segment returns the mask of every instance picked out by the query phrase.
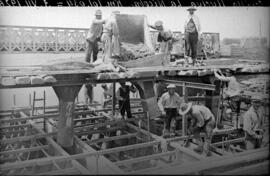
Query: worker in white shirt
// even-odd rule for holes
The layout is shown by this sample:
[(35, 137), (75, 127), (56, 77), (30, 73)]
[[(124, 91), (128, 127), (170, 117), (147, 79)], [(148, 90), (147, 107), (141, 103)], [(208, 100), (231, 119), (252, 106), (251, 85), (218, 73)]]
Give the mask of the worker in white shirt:
[(113, 58), (111, 57), (118, 57), (120, 54), (119, 34), (119, 31), (116, 20), (116, 15), (120, 14), (120, 12), (118, 11), (113, 11), (110, 17), (105, 23), (103, 30), (103, 33), (101, 37), (101, 41), (103, 42), (104, 46), (104, 55), (103, 62), (106, 63), (111, 63)]
[(252, 105), (249, 109), (244, 115), (243, 120), (243, 130), (245, 131), (245, 135), (246, 149), (253, 149), (258, 148), (261, 146), (264, 132), (265, 131), (263, 127), (264, 117), (264, 113), (263, 109), (261, 105), (262, 105), (263, 98), (262, 97), (258, 95), (254, 95), (251, 99)]
[(236, 112), (237, 114), (235, 127), (238, 128), (238, 119), (240, 115), (240, 112), (241, 102), (246, 102), (244, 103), (249, 104), (250, 102), (250, 100), (248, 96), (245, 96), (241, 90), (240, 85), (235, 76), (233, 76), (233, 71), (229, 69), (226, 69), (225, 71), (225, 75), (223, 75), (223, 74), (220, 70), (214, 69), (214, 74), (216, 78), (225, 83), (225, 85), (226, 85), (224, 89), (223, 96), (224, 100), (229, 100), (231, 104), (231, 106), (225, 104), (230, 110)]
[(196, 61), (197, 55), (197, 50), (199, 37), (200, 35), (201, 27), (199, 18), (193, 12), (197, 10), (193, 7), (190, 8), (188, 8), (187, 11), (189, 11), (189, 14), (186, 20), (185, 21), (184, 27), (185, 39), (185, 43), (186, 43), (185, 47), (186, 51), (186, 55), (192, 58), (193, 63), (192, 64), (194, 65)]
[[(212, 139), (213, 131), (213, 130), (215, 126), (215, 119), (213, 114), (212, 113), (206, 106), (202, 105), (194, 105), (191, 103), (182, 103), (179, 110), (179, 114), (182, 115), (187, 115), (188, 119), (188, 135), (192, 135), (193, 134), (195, 139), (198, 141), (198, 147), (193, 150), (199, 153), (203, 153), (203, 151), (206, 156), (211, 156), (210, 148), (210, 144)], [(201, 131), (202, 132), (206, 132), (205, 142), (203, 142), (200, 136)]]
[(175, 133), (175, 129), (171, 129), (171, 121), (176, 122), (176, 116), (177, 116), (180, 104), (184, 102), (183, 98), (180, 97), (175, 91), (176, 86), (174, 84), (170, 84), (167, 86), (168, 92), (165, 92), (160, 98), (158, 102), (159, 109), (161, 110), (163, 116), (164, 114), (165, 118), (165, 122), (164, 120), (165, 126), (164, 135), (168, 134), (169, 133)]
[(157, 41), (160, 45), (159, 49), (159, 53), (170, 53), (172, 49), (172, 43), (173, 43), (175, 39), (173, 37), (173, 33), (169, 30), (164, 28), (163, 23), (162, 21), (156, 21), (154, 26), (150, 25), (147, 25), (153, 29), (157, 30), (159, 32), (158, 34)]

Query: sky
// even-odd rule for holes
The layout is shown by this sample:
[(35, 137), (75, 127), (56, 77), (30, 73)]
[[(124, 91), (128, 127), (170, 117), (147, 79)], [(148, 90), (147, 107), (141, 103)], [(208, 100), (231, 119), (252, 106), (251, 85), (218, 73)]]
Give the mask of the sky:
[[(113, 10), (119, 10), (125, 14), (141, 14), (147, 16), (149, 24), (154, 24), (155, 21), (160, 20), (164, 22), (165, 27), (174, 31), (179, 31), (183, 32), (185, 18), (187, 17), (186, 7), (0, 7), (0, 25), (14, 25), (33, 26), (56, 27), (87, 28), (90, 26), (90, 22), (94, 17), (94, 10), (101, 9), (103, 13), (103, 18), (107, 18)], [(262, 37), (267, 37), (269, 42), (269, 25), (270, 7), (198, 7), (196, 12), (195, 12), (200, 19), (202, 28), (202, 32), (215, 32), (220, 33), (220, 39), (227, 38), (256, 37), (260, 36), (260, 22), (261, 24), (261, 31)]]

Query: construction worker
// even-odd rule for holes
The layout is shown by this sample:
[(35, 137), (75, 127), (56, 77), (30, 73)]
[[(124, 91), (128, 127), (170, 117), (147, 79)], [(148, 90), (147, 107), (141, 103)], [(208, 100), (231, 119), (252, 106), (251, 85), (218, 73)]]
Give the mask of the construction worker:
[(106, 85), (108, 84), (103, 83), (105, 84), (102, 84), (101, 86), (103, 90), (103, 107), (104, 109), (106, 105), (112, 101), (112, 88), (111, 90), (112, 86), (110, 86), (110, 88)]
[[(98, 50), (98, 41), (100, 41), (101, 33), (102, 35), (103, 25), (105, 22), (106, 21), (102, 20), (102, 11), (100, 10), (96, 10), (95, 14), (95, 18), (91, 23), (89, 31), (88, 31), (86, 40), (88, 45), (85, 60), (87, 62), (94, 62), (97, 60)], [(85, 84), (84, 91), (85, 100), (85, 104), (91, 104), (93, 101), (93, 87), (95, 87), (91, 84)], [(92, 59), (91, 57), (92, 54)]]
[[(88, 45), (85, 60), (87, 62), (91, 62), (91, 63), (96, 61), (97, 60), (98, 50), (98, 41), (100, 41), (101, 33), (102, 35), (103, 25), (105, 22), (106, 21), (102, 20), (102, 12), (101, 10), (97, 10), (95, 13), (95, 17), (96, 17), (92, 22), (90, 26), (90, 28), (88, 32), (86, 40)], [(92, 58), (91, 60), (91, 56), (92, 54)]]
[(110, 17), (105, 23), (103, 30), (103, 33), (101, 39), (104, 45), (104, 55), (103, 62), (106, 63), (111, 63), (113, 58), (111, 57), (118, 57), (120, 54), (119, 34), (118, 25), (117, 27), (116, 19), (116, 15), (121, 13), (118, 11), (113, 11)]
[(116, 93), (116, 98), (118, 99), (119, 103), (119, 110), (121, 115), (124, 120), (125, 116), (125, 111), (127, 114), (127, 118), (132, 118), (132, 116), (130, 106), (130, 91), (134, 93), (136, 92), (136, 89), (134, 85), (132, 83), (130, 87), (128, 84), (127, 86), (125, 81), (120, 81), (120, 86)]
[(197, 56), (197, 49), (199, 37), (201, 29), (200, 21), (199, 18), (193, 13), (197, 10), (193, 7), (189, 8), (186, 10), (190, 13), (185, 21), (184, 29), (185, 37), (185, 43), (186, 43), (185, 47), (186, 51), (186, 55), (192, 58), (192, 64), (195, 65)]
[[(164, 132), (163, 132), (165, 136), (169, 133), (174, 136), (175, 130), (173, 127), (171, 130), (171, 123), (173, 119), (174, 124), (176, 121), (176, 117), (178, 114), (179, 107), (182, 102), (183, 102), (183, 98), (181, 98), (175, 91), (176, 87), (174, 84), (170, 84), (167, 86), (168, 92), (165, 92), (160, 98), (158, 102), (159, 109), (161, 110), (162, 115), (166, 116), (165, 117), (164, 122), (165, 128)], [(172, 126), (175, 127), (175, 125)]]
[[(223, 95), (224, 100), (229, 100), (231, 104), (230, 108), (233, 108), (232, 111), (236, 112), (239, 117), (240, 113), (240, 110), (241, 102), (244, 102), (248, 104), (250, 103), (250, 98), (249, 100), (248, 96), (244, 96), (243, 91), (241, 91), (239, 82), (237, 81), (235, 76), (232, 75), (233, 71), (229, 69), (226, 69), (225, 71), (225, 75), (223, 75), (221, 71), (216, 69), (214, 69), (214, 74), (216, 78), (225, 83), (225, 85), (226, 85), (224, 90)], [(238, 128), (238, 122), (236, 122), (235, 127)], [(229, 106), (228, 104), (227, 106)]]
[(261, 146), (264, 132), (265, 131), (263, 127), (264, 117), (264, 112), (262, 107), (261, 107), (263, 99), (261, 96), (255, 95), (253, 97), (252, 95), (251, 101), (252, 105), (244, 115), (243, 120), (243, 129), (245, 132), (245, 136), (246, 148), (247, 150), (252, 149), (258, 148)]
[[(195, 139), (198, 141), (198, 147), (193, 150), (197, 152), (199, 153), (203, 153), (203, 151), (206, 156), (211, 156), (211, 153), (209, 149), (212, 138), (213, 130), (215, 127), (215, 119), (213, 114), (212, 113), (206, 106), (202, 105), (194, 105), (190, 102), (191, 103), (182, 103), (180, 107), (179, 114), (182, 115), (187, 115), (189, 121), (187, 133), (189, 135), (193, 134)], [(201, 131), (202, 132), (206, 132), (206, 135), (205, 142), (203, 142), (201, 137), (200, 136)]]
[(85, 84), (84, 94), (85, 100), (85, 104), (88, 105), (93, 103), (94, 96), (93, 95), (93, 90), (95, 86), (94, 84)]
[(157, 42), (160, 44), (159, 53), (170, 53), (172, 49), (172, 44), (175, 39), (173, 37), (173, 33), (169, 30), (164, 28), (163, 26), (163, 22), (161, 21), (156, 21), (154, 26), (150, 25), (147, 25), (153, 29), (157, 30), (159, 33), (158, 32)]

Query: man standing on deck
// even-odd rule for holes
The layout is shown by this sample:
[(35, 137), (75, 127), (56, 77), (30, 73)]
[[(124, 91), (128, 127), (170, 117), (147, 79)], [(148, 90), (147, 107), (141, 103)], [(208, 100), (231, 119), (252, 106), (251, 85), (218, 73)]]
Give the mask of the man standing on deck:
[(170, 30), (166, 29), (164, 29), (163, 24), (163, 22), (161, 21), (156, 21), (154, 26), (150, 25), (147, 25), (153, 29), (157, 30), (159, 33), (158, 32), (157, 42), (160, 44), (159, 53), (170, 53), (172, 49), (173, 38), (173, 34)]
[[(102, 14), (101, 10), (97, 10), (95, 13), (95, 17), (96, 17), (92, 22), (86, 38), (88, 46), (85, 61), (87, 62), (91, 62), (91, 63), (96, 61), (97, 60), (98, 50), (98, 41), (100, 41), (101, 33), (102, 35), (103, 25), (105, 22), (106, 21), (102, 20)], [(92, 54), (92, 58), (91, 60), (91, 56)]]
[(197, 57), (197, 49), (199, 37), (201, 29), (200, 21), (199, 18), (193, 12), (197, 10), (193, 7), (189, 8), (186, 10), (189, 11), (189, 14), (186, 20), (185, 21), (184, 29), (185, 37), (185, 43), (186, 43), (185, 47), (186, 51), (186, 55), (187, 55), (192, 58), (193, 65), (194, 65)]
[(252, 105), (249, 109), (244, 115), (243, 120), (243, 129), (245, 132), (245, 136), (246, 148), (247, 150), (252, 149), (260, 148), (262, 142), (264, 131), (265, 131), (263, 127), (264, 117), (264, 112), (262, 106), (261, 108), (262, 100), (263, 100), (261, 96), (256, 95), (251, 98), (252, 104)]
[[(96, 61), (97, 60), (98, 50), (98, 41), (100, 41), (100, 38), (102, 33), (103, 25), (105, 22), (106, 21), (102, 20), (102, 14), (101, 10), (96, 10), (95, 15), (96, 18), (91, 23), (89, 31), (88, 31), (86, 40), (88, 45), (85, 59), (86, 62), (90, 62), (91, 63)], [(85, 84), (84, 97), (85, 95), (85, 104), (91, 104), (93, 101), (93, 87), (95, 87), (91, 84)], [(92, 54), (92, 59), (91, 57)]]
[(119, 12), (121, 11), (113, 11), (110, 17), (106, 22), (103, 29), (103, 33), (101, 37), (101, 41), (103, 42), (104, 48), (103, 54), (104, 54), (103, 62), (105, 63), (109, 63), (112, 62), (112, 57), (118, 57), (120, 54), (119, 34), (118, 25), (117, 27), (116, 19), (116, 15), (121, 13)]
[[(190, 121), (188, 127), (188, 132), (187, 130), (188, 135), (189, 135), (193, 134), (195, 139), (198, 141), (198, 147), (193, 150), (199, 153), (203, 153), (204, 152), (206, 156), (211, 156), (210, 148), (210, 144), (212, 139), (213, 130), (215, 127), (215, 119), (213, 114), (212, 113), (206, 106), (202, 105), (192, 105), (192, 103), (185, 103), (181, 104), (180, 109), (179, 111), (180, 115), (187, 115), (188, 117), (188, 121)], [(201, 132), (206, 132), (206, 137), (204, 143), (200, 135)]]
[(124, 120), (125, 115), (125, 111), (127, 114), (127, 118), (132, 118), (132, 116), (130, 106), (130, 91), (134, 93), (136, 92), (136, 89), (133, 84), (130, 87), (128, 84), (127, 86), (125, 81), (120, 81), (122, 82), (119, 82), (121, 86), (117, 91), (116, 93), (116, 97), (119, 101), (119, 110), (122, 117)]
[(168, 132), (172, 133), (175, 133), (175, 128), (174, 130), (173, 128), (171, 132), (171, 124), (172, 119), (175, 123), (176, 121), (176, 115), (177, 117), (179, 107), (183, 100), (175, 91), (176, 86), (174, 84), (170, 84), (167, 86), (168, 92), (165, 92), (160, 98), (158, 102), (159, 109), (161, 110), (163, 116), (164, 114), (165, 118), (165, 129), (164, 134), (165, 136)]

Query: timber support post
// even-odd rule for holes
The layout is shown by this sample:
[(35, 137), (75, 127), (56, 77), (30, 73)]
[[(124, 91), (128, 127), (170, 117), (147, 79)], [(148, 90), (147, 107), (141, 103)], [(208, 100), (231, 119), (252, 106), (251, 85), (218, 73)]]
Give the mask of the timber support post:
[(59, 109), (58, 128), (57, 139), (57, 143), (67, 150), (71, 152), (72, 152), (73, 142), (73, 121), (75, 106), (75, 99), (77, 95), (81, 88), (81, 85), (76, 85), (72, 86), (54, 86), (53, 88), (59, 100)]

